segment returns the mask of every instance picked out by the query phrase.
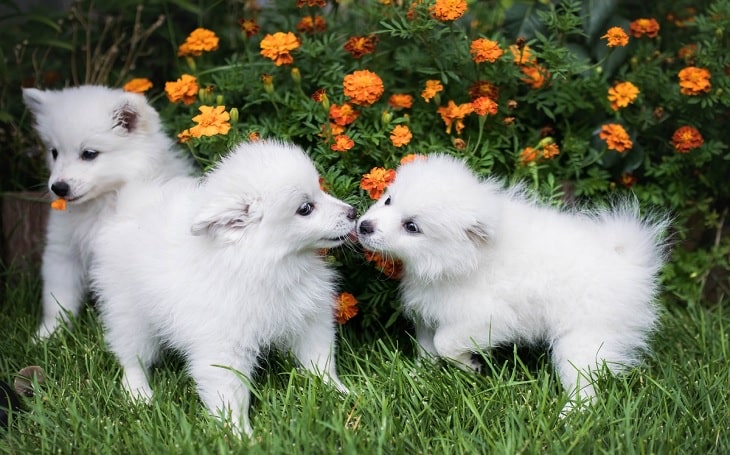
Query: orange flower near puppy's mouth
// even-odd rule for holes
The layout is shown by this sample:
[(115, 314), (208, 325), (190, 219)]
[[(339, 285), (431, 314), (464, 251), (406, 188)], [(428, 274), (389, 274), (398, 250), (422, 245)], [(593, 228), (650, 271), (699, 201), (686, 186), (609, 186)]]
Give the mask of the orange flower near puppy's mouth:
[(65, 211), (67, 207), (67, 201), (64, 199), (60, 198), (55, 200), (50, 204), (52, 209), (54, 210), (61, 211)]

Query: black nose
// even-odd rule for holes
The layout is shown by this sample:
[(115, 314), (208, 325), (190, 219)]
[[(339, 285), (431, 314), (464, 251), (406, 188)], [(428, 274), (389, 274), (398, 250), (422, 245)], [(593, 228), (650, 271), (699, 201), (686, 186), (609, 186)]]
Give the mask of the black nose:
[(68, 195), (70, 190), (69, 186), (66, 182), (62, 181), (57, 181), (59, 182), (56, 182), (51, 185), (51, 189), (56, 195), (60, 197), (64, 197)]
[(350, 220), (355, 220), (357, 217), (357, 213), (355, 208), (351, 206), (347, 213), (347, 218)]
[(365, 235), (367, 234), (371, 234), (374, 232), (375, 228), (374, 224), (370, 221), (366, 220), (362, 220), (364, 221), (361, 221), (358, 228), (358, 232)]

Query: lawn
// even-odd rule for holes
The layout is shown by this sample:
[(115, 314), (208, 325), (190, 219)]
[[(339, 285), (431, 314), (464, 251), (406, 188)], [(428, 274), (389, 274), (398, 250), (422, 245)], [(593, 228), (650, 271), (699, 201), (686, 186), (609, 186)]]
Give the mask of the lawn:
[(344, 398), (317, 379), (300, 372), (286, 355), (272, 353), (266, 357), (256, 378), (251, 415), (254, 437), (240, 439), (203, 410), (180, 360), (171, 353), (152, 373), (152, 385), (157, 395), (150, 405), (132, 404), (119, 386), (120, 372), (112, 355), (105, 349), (101, 327), (92, 307), (83, 312), (73, 330), (62, 331), (45, 343), (30, 342), (39, 314), (39, 282), (35, 273), (12, 269), (3, 272), (5, 286), (0, 314), (0, 379), (11, 383), (18, 369), (33, 364), (42, 366), (48, 376), (33, 398), (24, 399), (25, 411), (14, 415), (9, 429), (0, 435), (1, 453), (143, 454), (182, 453), (506, 453), (666, 453), (698, 454), (730, 452), (730, 370), (727, 362), (730, 352), (728, 301), (715, 305), (666, 308), (662, 327), (653, 340), (654, 353), (643, 366), (623, 377), (600, 380), (600, 399), (593, 408), (561, 418), (559, 414), (565, 399), (544, 351), (503, 348), (488, 362), (485, 374), (469, 374), (447, 365), (416, 362), (405, 322), (398, 320), (393, 327), (363, 332), (356, 323), (341, 328), (338, 364), (341, 378), (355, 393)]

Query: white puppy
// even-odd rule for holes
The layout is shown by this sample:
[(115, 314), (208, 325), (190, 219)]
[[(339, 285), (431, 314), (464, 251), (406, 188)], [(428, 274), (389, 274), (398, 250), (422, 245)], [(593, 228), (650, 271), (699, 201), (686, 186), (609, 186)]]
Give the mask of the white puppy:
[(507, 343), (549, 345), (554, 365), (564, 386), (573, 401), (595, 397), (590, 375), (604, 364), (614, 373), (636, 363), (647, 344), (647, 338), (657, 322), (658, 311), (653, 301), (657, 293), (657, 274), (663, 263), (665, 246), (659, 239), (669, 224), (665, 218), (654, 222), (638, 217), (638, 207), (627, 203), (611, 210), (568, 212), (540, 205), (526, 196), (520, 188), (504, 189), (494, 180), (481, 180), (461, 161), (445, 155), (434, 155), (401, 166), (384, 195), (358, 221), (358, 240), (367, 249), (401, 260), (404, 268), (401, 286), (403, 307), (413, 320), (422, 352), (448, 359), (467, 369), (479, 368), (471, 353)]
[(192, 164), (174, 149), (174, 144), (163, 132), (158, 114), (147, 102), (144, 96), (101, 86), (81, 86), (57, 91), (43, 91), (31, 88), (23, 89), (23, 99), (35, 118), (35, 128), (46, 148), (48, 167), (50, 171), (48, 186), (51, 192), (68, 203), (66, 211), (51, 211), (46, 234), (46, 243), (42, 260), (43, 290), (42, 294), (43, 316), (37, 335), (41, 338), (49, 336), (63, 321), (67, 314), (76, 315), (81, 307), (87, 286), (91, 243), (100, 221), (114, 212), (116, 192), (125, 185), (135, 181), (169, 177), (192, 173)]
[(108, 343), (124, 369), (124, 385), (133, 396), (150, 397), (151, 391), (146, 376), (162, 347), (170, 347), (182, 353), (204, 404), (212, 412), (230, 410), (233, 425), (246, 433), (252, 433), (248, 418), (249, 392), (244, 381), (254, 372), (259, 354), (270, 345), (291, 351), (304, 368), (321, 374), (343, 393), (347, 390), (337, 379), (334, 356), (335, 273), (321, 256), (321, 249), (336, 247), (354, 233), (356, 214), (354, 208), (322, 191), (314, 165), (301, 148), (273, 141), (262, 141), (239, 145), (200, 181), (179, 178), (155, 189), (152, 185), (119, 194), (119, 215), (110, 219), (100, 231), (92, 275)]

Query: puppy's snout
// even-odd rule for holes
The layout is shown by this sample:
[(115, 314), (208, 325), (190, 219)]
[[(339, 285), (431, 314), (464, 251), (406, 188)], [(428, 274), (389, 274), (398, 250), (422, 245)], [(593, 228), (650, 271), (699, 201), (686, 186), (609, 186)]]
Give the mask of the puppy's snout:
[(357, 213), (355, 208), (354, 207), (350, 207), (347, 211), (347, 216), (348, 220), (354, 221), (357, 217)]
[(59, 197), (65, 197), (69, 194), (70, 190), (70, 186), (66, 182), (62, 181), (56, 181), (51, 186), (51, 190)]
[(358, 233), (364, 235), (372, 234), (375, 230), (375, 225), (372, 221), (366, 220), (362, 220), (359, 224), (358, 229)]

